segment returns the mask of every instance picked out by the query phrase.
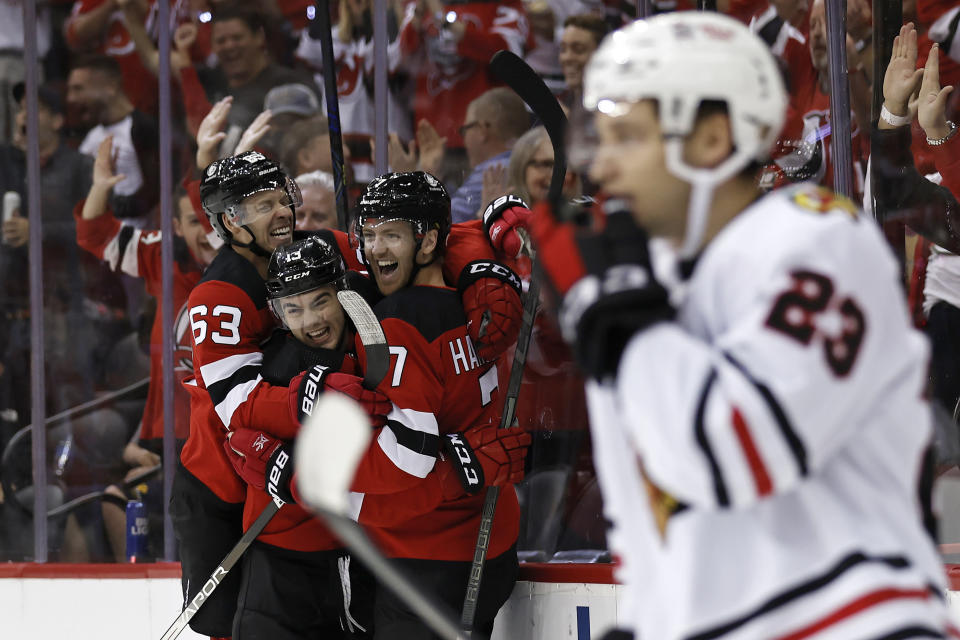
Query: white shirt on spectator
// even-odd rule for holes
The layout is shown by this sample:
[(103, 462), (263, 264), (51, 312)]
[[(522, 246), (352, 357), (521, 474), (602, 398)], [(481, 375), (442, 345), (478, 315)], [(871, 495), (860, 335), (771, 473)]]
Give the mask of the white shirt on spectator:
[(132, 117), (129, 115), (116, 123), (107, 126), (97, 125), (88, 132), (79, 148), (81, 153), (95, 157), (100, 144), (107, 135), (113, 135), (113, 156), (115, 160), (115, 169), (118, 174), (124, 174), (125, 178), (114, 187), (114, 193), (123, 196), (128, 196), (137, 192), (143, 184), (143, 177), (131, 135), (132, 123)]

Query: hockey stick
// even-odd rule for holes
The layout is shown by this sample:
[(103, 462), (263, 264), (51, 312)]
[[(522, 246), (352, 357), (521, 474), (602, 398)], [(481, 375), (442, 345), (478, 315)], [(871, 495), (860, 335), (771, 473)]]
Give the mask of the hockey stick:
[(372, 435), (369, 418), (356, 403), (336, 394), (323, 395), (301, 429), (294, 455), (298, 492), (300, 498), (322, 517), (330, 529), (375, 576), (378, 581), (390, 589), (402, 600), (438, 635), (446, 640), (461, 640), (468, 637), (459, 632), (454, 614), (427, 596), (398, 570), (370, 541), (359, 524), (348, 516), (350, 509), (348, 493), (357, 465), (367, 449)]
[[(338, 299), (355, 327), (366, 352), (367, 363), (363, 384), (367, 389), (374, 389), (387, 374), (389, 367), (389, 350), (383, 330), (369, 305), (357, 292), (350, 290), (338, 291)], [(261, 513), (252, 525), (206, 581), (197, 594), (163, 635), (160, 640), (175, 640), (192, 618), (242, 556), (253, 541), (260, 535), (283, 504), (275, 497)]]
[(335, 192), (335, 198), (339, 228), (348, 233), (349, 209), (345, 184), (345, 166), (337, 88), (336, 71), (334, 62), (329, 0), (316, 0), (315, 8), (316, 13), (314, 22), (310, 25), (309, 35), (321, 42), (322, 72), (324, 80), (324, 96), (326, 101), (328, 125)]
[(253, 524), (216, 568), (197, 593), (178, 616), (163, 635), (160, 640), (173, 640), (178, 637), (198, 611), (243, 555), (250, 545), (263, 530), (283, 504), (275, 497), (261, 513)]
[[(550, 203), (559, 203), (566, 172), (566, 159), (564, 144), (566, 118), (557, 100), (534, 70), (519, 57), (510, 52), (501, 50), (492, 57), (489, 66), (490, 72), (520, 96), (544, 125), (554, 150), (554, 164), (548, 195)], [(522, 322), (505, 396), (500, 428), (507, 428), (513, 423), (535, 316), (539, 300), (539, 267), (535, 254), (532, 258), (531, 276), (523, 307)], [(460, 623), (463, 631), (469, 636), (475, 623), (476, 609), (499, 491), (499, 486), (489, 486), (486, 491), (474, 556), (468, 581)]]
[(366, 355), (366, 366), (363, 384), (367, 389), (374, 389), (386, 375), (389, 369), (389, 348), (381, 325), (366, 300), (356, 291), (345, 289), (337, 292), (338, 300), (353, 323), (364, 347)]

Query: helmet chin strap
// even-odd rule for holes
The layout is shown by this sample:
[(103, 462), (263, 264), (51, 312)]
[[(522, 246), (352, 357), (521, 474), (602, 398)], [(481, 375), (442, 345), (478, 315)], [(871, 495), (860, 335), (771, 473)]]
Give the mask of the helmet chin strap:
[(239, 242), (234, 235), (231, 239), (231, 244), (250, 250), (256, 255), (261, 257), (270, 258), (272, 253), (259, 245), (256, 241), (256, 237), (248, 225), (241, 225), (241, 228), (245, 230), (250, 236), (253, 239), (249, 242)]
[(669, 172), (692, 186), (688, 205), (684, 237), (679, 252), (680, 258), (685, 260), (694, 257), (702, 248), (715, 190), (718, 185), (730, 178), (748, 164), (749, 160), (742, 151), (736, 151), (719, 165), (712, 168), (694, 168), (683, 161), (683, 150), (684, 138), (679, 136), (669, 136), (666, 141), (666, 165)]

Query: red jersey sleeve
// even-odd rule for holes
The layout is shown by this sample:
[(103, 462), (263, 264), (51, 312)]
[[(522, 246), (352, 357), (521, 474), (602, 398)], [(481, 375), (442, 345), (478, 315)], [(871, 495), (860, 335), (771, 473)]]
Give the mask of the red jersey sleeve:
[(262, 355), (258, 338), (268, 334), (273, 321), (268, 308), (257, 309), (250, 297), (238, 286), (222, 281), (212, 280), (200, 283), (191, 293), (188, 302), (188, 312), (193, 342), (193, 359), (198, 382), (207, 391), (223, 428), (228, 430), (242, 426), (261, 429), (279, 438), (292, 439), (300, 426), (290, 410), (288, 388), (269, 385), (261, 377)]
[[(532, 37), (524, 7), (521, 2), (510, 1), (495, 4), (495, 13), (491, 16), (484, 15), (490, 10), (481, 3), (469, 7), (478, 16), (483, 16), (484, 22), (488, 19), (490, 23), (482, 24), (474, 20), (464, 20), (465, 28), (464, 34), (457, 47), (457, 53), (464, 58), (471, 59), (486, 65), (494, 54), (501, 49), (506, 49), (521, 57), (525, 50), (533, 47)], [(450, 5), (450, 10), (458, 10), (457, 5)]]
[(94, 219), (83, 219), (80, 214), (85, 201), (80, 201), (73, 210), (76, 219), (77, 241), (79, 246), (108, 264), (112, 270), (122, 272), (133, 277), (143, 278), (149, 295), (160, 296), (159, 286), (161, 281), (161, 246), (162, 234), (159, 230), (147, 231), (138, 229), (121, 223), (108, 211)]

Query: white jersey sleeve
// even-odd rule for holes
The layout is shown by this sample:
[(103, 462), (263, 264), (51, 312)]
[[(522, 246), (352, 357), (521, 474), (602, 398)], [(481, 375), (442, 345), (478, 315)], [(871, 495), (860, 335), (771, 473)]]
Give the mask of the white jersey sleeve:
[(741, 214), (717, 237), (699, 260), (676, 323), (663, 324), (640, 334), (629, 343), (619, 369), (618, 388), (625, 415), (632, 416), (634, 436), (652, 481), (682, 502), (711, 507), (739, 507), (775, 493), (788, 491), (803, 477), (817, 469), (863, 427), (864, 418), (883, 405), (890, 416), (909, 414), (920, 401), (927, 346), (923, 338), (911, 330), (895, 263), (877, 227), (868, 219), (857, 216), (851, 204), (813, 186), (803, 186), (772, 194)]

